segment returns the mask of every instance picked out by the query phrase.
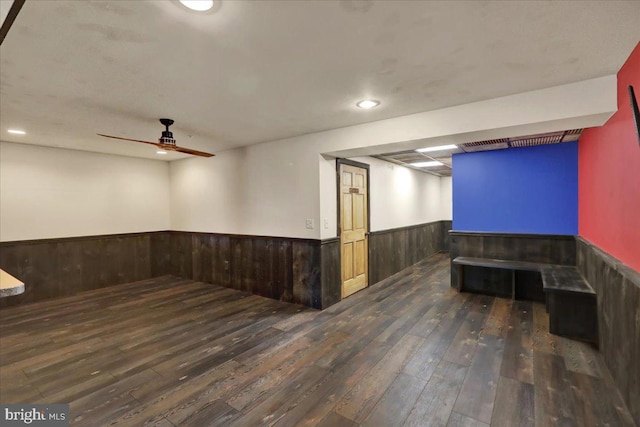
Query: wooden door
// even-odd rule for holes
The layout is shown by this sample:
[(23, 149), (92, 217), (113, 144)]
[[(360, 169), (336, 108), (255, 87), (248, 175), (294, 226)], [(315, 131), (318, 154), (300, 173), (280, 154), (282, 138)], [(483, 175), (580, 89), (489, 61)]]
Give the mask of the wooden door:
[(340, 235), (341, 247), (342, 299), (368, 286), (368, 279), (367, 275), (368, 269), (368, 194), (367, 169), (345, 164), (340, 164), (339, 172), (340, 176)]

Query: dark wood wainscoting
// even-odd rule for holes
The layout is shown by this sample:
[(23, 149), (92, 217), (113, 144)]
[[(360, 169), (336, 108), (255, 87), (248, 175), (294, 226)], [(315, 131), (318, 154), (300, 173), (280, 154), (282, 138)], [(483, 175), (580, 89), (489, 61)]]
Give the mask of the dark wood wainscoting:
[[(567, 265), (576, 265), (576, 246), (574, 236), (560, 235), (527, 234), (493, 233), (450, 231), (450, 256), (451, 260), (459, 256), (481, 258), (485, 258)], [(451, 286), (454, 287), (457, 282), (457, 269), (451, 268)]]
[(115, 285), (138, 281), (152, 277), (152, 239), (163, 233), (135, 233), (129, 234), (8, 242), (0, 243), (0, 267), (26, 283), (24, 294), (0, 299), (0, 306), (16, 305), (76, 294), (80, 292)]
[(322, 240), (321, 245), (321, 276), (322, 298), (322, 309), (326, 308), (340, 301), (341, 299), (341, 278), (340, 245), (340, 239), (337, 237), (334, 238)]
[(577, 255), (577, 267), (587, 281), (592, 285), (598, 296), (597, 303), (600, 350), (617, 386), (636, 420), (640, 420), (640, 273), (609, 255), (581, 237), (576, 237)]
[(169, 254), (168, 265), (157, 267), (162, 271), (184, 278), (222, 286), (286, 302), (296, 303), (315, 308), (321, 308), (320, 257), (320, 240), (205, 233), (171, 231), (167, 242), (162, 241), (157, 243), (159, 247), (169, 244), (168, 251), (164, 250), (162, 254)]
[(444, 221), (438, 221), (429, 223), (387, 230), (371, 232), (369, 240), (369, 283), (374, 284), (389, 277), (405, 268), (418, 262), (438, 252), (445, 250)]
[[(0, 268), (26, 282), (26, 292), (21, 295), (0, 299), (0, 306), (14, 305), (73, 295), (85, 291), (167, 275), (218, 285), (283, 301), (320, 309), (326, 308), (341, 300), (340, 243), (338, 238), (321, 240), (173, 231), (154, 232), (11, 242), (0, 243)], [(370, 284), (376, 283), (417, 262), (446, 248), (446, 220), (431, 223), (370, 233)]]
[(443, 220), (442, 223), (442, 228), (441, 226), (442, 233), (443, 251), (448, 253), (450, 250), (450, 242), (449, 231), (452, 230), (452, 221), (450, 220)]

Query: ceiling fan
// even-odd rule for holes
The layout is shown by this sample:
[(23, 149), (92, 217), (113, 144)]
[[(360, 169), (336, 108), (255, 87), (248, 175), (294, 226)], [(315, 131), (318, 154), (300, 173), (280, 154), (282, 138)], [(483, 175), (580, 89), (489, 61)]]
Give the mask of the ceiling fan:
[(167, 151), (174, 151), (202, 157), (212, 157), (214, 154), (177, 146), (174, 138), (173, 140), (173, 135), (169, 128), (174, 122), (174, 120), (165, 118), (161, 118), (160, 123), (165, 126), (165, 131), (162, 132), (162, 136), (159, 138), (159, 142), (153, 142), (134, 139), (121, 137), (102, 134), (97, 133), (97, 135), (109, 138), (142, 143), (153, 145)]

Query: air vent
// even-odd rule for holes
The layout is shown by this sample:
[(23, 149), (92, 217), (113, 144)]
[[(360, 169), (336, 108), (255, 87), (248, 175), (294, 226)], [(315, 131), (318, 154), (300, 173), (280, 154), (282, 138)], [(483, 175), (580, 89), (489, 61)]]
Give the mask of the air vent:
[(563, 133), (558, 133), (560, 134), (542, 136), (513, 140), (511, 142), (511, 147), (526, 147), (542, 145), (558, 143), (562, 141)]
[(496, 144), (507, 143), (509, 139), (507, 138), (500, 138), (502, 139), (497, 139), (482, 141), (471, 142), (463, 144), (462, 144), (464, 147), (477, 146), (491, 145)]
[(578, 140), (584, 130), (585, 129), (572, 129), (574, 130), (569, 130), (565, 132), (562, 142), (569, 142)]
[(483, 141), (479, 141), (462, 144), (460, 147), (466, 152), (472, 152), (493, 150), (500, 149), (508, 148), (508, 139), (499, 139)]

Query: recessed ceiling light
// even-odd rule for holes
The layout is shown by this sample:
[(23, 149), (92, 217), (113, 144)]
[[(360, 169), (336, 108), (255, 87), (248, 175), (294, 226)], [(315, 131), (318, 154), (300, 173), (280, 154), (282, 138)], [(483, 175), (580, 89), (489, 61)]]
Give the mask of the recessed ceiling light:
[(425, 148), (417, 149), (414, 151), (421, 152), (431, 152), (438, 151), (453, 150), (458, 148), (457, 145), (451, 144), (450, 145), (446, 145), (430, 147)]
[(373, 100), (362, 100), (357, 103), (356, 106), (363, 109), (370, 109), (375, 107), (379, 105), (381, 101)]
[(442, 165), (444, 163), (442, 163), (438, 161), (429, 161), (425, 162), (422, 162), (412, 163), (409, 165), (416, 167), (430, 167)]
[(156, 153), (162, 155), (168, 154), (167, 153), (167, 152), (163, 150), (157, 150)]
[(213, 0), (179, 0), (183, 5), (188, 8), (195, 11), (202, 12), (210, 10), (213, 6), (214, 2)]
[(9, 128), (8, 133), (19, 135), (25, 135), (26, 133), (27, 132), (20, 130), (10, 129)]

